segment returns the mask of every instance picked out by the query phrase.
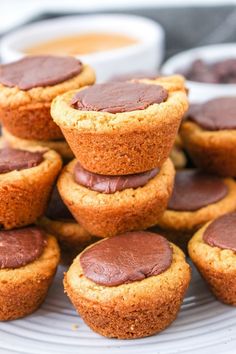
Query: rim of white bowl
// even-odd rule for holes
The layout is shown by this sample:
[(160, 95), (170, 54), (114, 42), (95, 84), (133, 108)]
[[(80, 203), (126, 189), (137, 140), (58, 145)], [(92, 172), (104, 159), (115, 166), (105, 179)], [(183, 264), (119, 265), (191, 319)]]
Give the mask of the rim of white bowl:
[[(0, 45), (1, 53), (5, 63), (6, 61), (6, 56), (18, 58), (25, 56), (24, 50), (28, 47), (21, 45), (26, 39), (32, 38), (40, 34), (41, 40), (32, 40), (32, 44), (42, 42), (42, 33), (49, 33), (60, 25), (69, 26), (71, 29), (65, 31), (64, 35), (69, 34), (86, 32), (95, 30), (94, 22), (100, 21), (100, 31), (109, 32), (109, 28), (108, 21), (112, 21), (113, 24), (116, 23), (116, 29), (112, 28), (111, 33), (122, 33), (138, 39), (141, 42), (125, 47), (84, 55), (75, 56), (84, 60), (89, 57), (91, 63), (91, 58), (95, 61), (103, 61), (106, 56), (106, 60), (112, 60), (112, 59), (136, 54), (158, 43), (164, 43), (165, 34), (162, 26), (158, 23), (150, 19), (141, 16), (120, 14), (96, 14), (94, 15), (82, 15), (64, 16), (59, 18), (40, 21), (35, 23), (26, 25), (9, 33), (2, 38)], [(134, 35), (135, 31), (133, 31), (133, 36), (125, 27), (119, 28), (117, 26), (121, 21), (126, 22), (132, 22), (137, 25), (145, 27), (144, 35), (142, 36)], [(63, 32), (59, 30), (58, 35), (54, 34), (48, 37), (47, 40), (60, 37)], [(79, 19), (79, 26), (76, 28), (76, 23)], [(90, 26), (86, 23), (90, 20)], [(81, 24), (84, 26), (82, 30)], [(15, 47), (18, 45), (19, 49)]]
[[(224, 43), (222, 44), (217, 44), (205, 46), (198, 47), (188, 50), (182, 52), (173, 56), (165, 62), (162, 66), (161, 70), (162, 74), (167, 75), (177, 74), (179, 68), (183, 67), (183, 62), (187, 69), (195, 59), (202, 59), (210, 63), (216, 62), (225, 59), (236, 58), (236, 43)], [(204, 86), (205, 90), (206, 88), (212, 89), (212, 88), (221, 90), (224, 88), (232, 89), (236, 89), (236, 84), (220, 84), (206, 83), (188, 80), (187, 79), (187, 84), (200, 87)]]

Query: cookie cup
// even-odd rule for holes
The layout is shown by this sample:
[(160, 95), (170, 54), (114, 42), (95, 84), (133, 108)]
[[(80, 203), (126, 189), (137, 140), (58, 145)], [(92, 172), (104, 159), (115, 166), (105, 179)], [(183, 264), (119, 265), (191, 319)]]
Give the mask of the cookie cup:
[(87, 231), (79, 224), (75, 221), (71, 220), (52, 220), (44, 216), (38, 220), (38, 224), (47, 232), (54, 235), (57, 239), (61, 249), (61, 262), (64, 264), (71, 264), (74, 258), (86, 247), (94, 242), (99, 241), (97, 237), (93, 236)]
[(94, 84), (95, 80), (95, 76), (93, 71), (89, 66), (84, 65), (81, 73), (74, 77), (61, 83), (51, 86), (34, 88), (24, 91), (16, 87), (8, 87), (0, 84), (0, 118), (1, 122), (11, 134), (23, 139), (40, 140), (54, 140), (63, 138), (63, 136), (60, 129), (53, 121), (50, 114), (50, 106), (52, 101), (56, 96), (73, 89), (77, 89), (86, 85)]
[(144, 229), (155, 224), (165, 210), (172, 191), (175, 172), (172, 162), (168, 159), (163, 165), (158, 174), (144, 186), (136, 189), (131, 188), (111, 194), (105, 194), (93, 191), (74, 182), (73, 172), (77, 160), (74, 160), (65, 167), (59, 177), (57, 185), (60, 194), (63, 200), (77, 221), (91, 234), (101, 237), (107, 237), (128, 231)]
[(188, 251), (191, 259), (199, 271), (202, 276), (206, 281), (210, 288), (212, 292), (218, 300), (226, 304), (236, 306), (236, 254), (234, 251), (211, 246), (204, 242), (203, 235), (206, 229), (210, 225), (210, 221), (196, 233), (190, 241), (188, 245)]
[(223, 180), (225, 184), (228, 188), (228, 193), (222, 200), (199, 209), (195, 211), (176, 211), (167, 209), (163, 214), (159, 220), (155, 229), (155, 230), (163, 235), (170, 241), (176, 244), (180, 247), (185, 251), (187, 250), (187, 246), (188, 242), (195, 232), (205, 224), (211, 220), (215, 219), (225, 214), (236, 210), (236, 182), (232, 179), (228, 178)]
[(41, 256), (34, 261), (22, 267), (14, 269), (0, 269), (0, 321), (12, 320), (23, 317), (32, 313), (41, 305), (45, 298), (54, 276), (60, 259), (60, 252), (55, 238), (51, 235), (47, 235), (47, 243)]
[(182, 125), (180, 129), (180, 134), (184, 144), (184, 146), (195, 164), (204, 170), (224, 177), (236, 177), (236, 130), (209, 131), (205, 130), (195, 123), (186, 120)]
[(70, 299), (78, 312), (89, 327), (96, 332), (104, 336), (124, 339), (139, 338), (152, 335), (161, 331), (171, 324), (177, 315), (190, 281), (190, 267), (185, 261), (185, 257), (181, 250), (172, 244), (173, 252), (173, 259), (170, 267), (164, 272), (158, 275), (149, 277), (142, 280), (116, 286), (108, 287), (97, 284), (87, 278), (83, 273), (80, 263), (80, 255), (76, 258), (66, 274), (64, 280), (65, 290)]
[(60, 154), (64, 162), (69, 162), (74, 156), (69, 146), (65, 140), (64, 139), (60, 140), (42, 141), (44, 140), (38, 141), (40, 140), (32, 140), (22, 139), (15, 136), (10, 133), (7, 129), (2, 127), (2, 134), (3, 138), (8, 145), (13, 148), (20, 149), (25, 149), (36, 146), (41, 146), (49, 149), (54, 150)]
[(173, 145), (182, 117), (187, 109), (188, 104), (183, 82), (176, 88), (173, 77), (172, 87), (169, 82), (165, 84), (165, 79), (163, 78), (150, 83), (155, 84), (160, 84), (168, 90), (168, 97), (165, 102), (158, 104), (153, 104), (143, 110), (139, 110), (114, 114), (106, 112), (82, 111), (73, 108), (70, 103), (72, 98), (77, 91), (71, 91), (55, 98), (52, 103), (51, 109), (51, 113), (55, 123), (59, 125), (67, 141), (76, 157), (85, 169), (95, 173), (107, 175), (120, 175), (138, 173), (160, 167), (168, 157)]
[(43, 155), (44, 159), (38, 166), (18, 171), (16, 170), (6, 173), (0, 174), (0, 224), (3, 229), (11, 229), (31, 224), (35, 222), (37, 218), (43, 215), (46, 209), (47, 205), (54, 182), (62, 166), (62, 162), (60, 157), (54, 150), (45, 150), (45, 148), (40, 147), (24, 148), (24, 150), (31, 151), (45, 151)]

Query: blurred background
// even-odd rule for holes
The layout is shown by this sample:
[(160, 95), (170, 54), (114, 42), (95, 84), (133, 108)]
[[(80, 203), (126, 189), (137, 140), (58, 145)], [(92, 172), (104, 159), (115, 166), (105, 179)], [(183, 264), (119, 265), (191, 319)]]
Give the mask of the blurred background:
[(235, 41), (236, 37), (236, 1), (218, 0), (111, 0), (18, 0), (1, 0), (0, 29), (1, 34), (23, 24), (23, 23), (37, 21), (42, 19), (51, 18), (68, 14), (74, 14), (103, 13), (105, 12), (135, 14), (147, 17), (159, 22), (164, 28), (166, 35), (166, 57), (188, 48), (214, 43)]
[[(115, 0), (81, 0), (77, 1), (67, 0), (0, 0), (1, 7), (0, 22), (0, 31), (1, 41), (0, 52), (3, 63), (17, 59), (26, 54), (36, 54), (31, 49), (44, 42), (51, 46), (51, 50), (53, 54), (53, 47), (50, 42), (52, 39), (65, 38), (73, 35), (74, 42), (78, 41), (74, 35), (87, 33), (114, 34), (114, 33), (135, 39), (136, 43), (132, 46), (112, 48), (108, 38), (103, 38), (102, 48), (91, 53), (81, 52), (76, 54), (94, 67), (97, 73), (98, 81), (104, 81), (113, 77), (125, 74), (159, 71), (163, 63), (177, 54), (192, 48), (225, 43), (230, 43), (230, 46), (219, 46), (203, 52), (195, 52), (169, 62), (163, 68), (163, 73), (168, 74), (186, 70), (192, 61), (199, 58), (208, 61), (232, 58), (236, 58), (236, 1), (212, 0)], [(82, 18), (88, 15), (102, 15), (100, 14), (127, 15), (123, 17), (100, 17)], [(154, 22), (146, 23), (140, 19), (127, 16), (128, 15), (144, 17)], [(194, 95), (194, 88), (190, 97), (195, 101), (199, 91)], [(99, 38), (88, 38), (89, 42), (95, 41)], [(66, 21), (49, 22), (60, 18)], [(72, 15), (79, 15), (75, 18), (65, 18)], [(64, 55), (70, 52), (62, 51)]]

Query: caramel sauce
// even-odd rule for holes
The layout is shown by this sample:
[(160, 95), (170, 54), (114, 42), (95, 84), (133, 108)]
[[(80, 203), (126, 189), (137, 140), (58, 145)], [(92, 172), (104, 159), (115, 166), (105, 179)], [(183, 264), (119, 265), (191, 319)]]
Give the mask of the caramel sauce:
[(132, 45), (138, 42), (136, 39), (120, 34), (96, 33), (90, 33), (81, 34), (57, 38), (52, 40), (43, 42), (28, 48), (24, 51), (28, 54), (33, 55), (45, 54), (64, 55), (80, 55), (87, 54), (115, 49)]

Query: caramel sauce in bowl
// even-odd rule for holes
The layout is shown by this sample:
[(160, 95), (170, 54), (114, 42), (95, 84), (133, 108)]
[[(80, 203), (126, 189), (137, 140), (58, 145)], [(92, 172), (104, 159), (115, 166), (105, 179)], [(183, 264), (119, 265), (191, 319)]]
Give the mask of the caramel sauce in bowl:
[(86, 33), (75, 35), (61, 37), (46, 41), (40, 43), (25, 49), (25, 53), (32, 55), (46, 54), (61, 55), (82, 55), (105, 51), (124, 47), (132, 45), (138, 43), (138, 40), (121, 34), (109, 33), (92, 32), (90, 33)]

